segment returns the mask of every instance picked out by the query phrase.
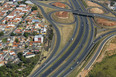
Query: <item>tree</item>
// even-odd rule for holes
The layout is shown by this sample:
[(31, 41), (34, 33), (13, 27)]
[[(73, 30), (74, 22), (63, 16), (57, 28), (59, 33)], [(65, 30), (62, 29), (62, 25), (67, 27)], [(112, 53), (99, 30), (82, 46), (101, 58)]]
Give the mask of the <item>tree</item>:
[(17, 65), (21, 67), (23, 63), (21, 62)]
[(27, 44), (26, 46), (25, 44), (25, 48), (28, 48)]
[(24, 53), (20, 52), (17, 54), (20, 59), (23, 55), (23, 54)]
[(51, 28), (50, 33), (48, 36), (49, 40), (52, 40), (53, 36), (53, 30)]
[(52, 27), (51, 23), (49, 26)]
[(0, 71), (0, 76), (3, 77), (4, 77), (4, 75), (2, 71)]
[(28, 38), (26, 37), (28, 37), (28, 33), (24, 33), (24, 37)]
[(17, 44), (19, 42), (18, 38), (16, 38), (15, 41)]
[(7, 41), (7, 38), (3, 38), (2, 41), (4, 43), (8, 42)]
[(15, 36), (16, 34), (12, 32), (11, 35), (11, 36)]
[(34, 36), (38, 33), (35, 31), (31, 34)]
[(6, 20), (5, 24), (9, 23), (7, 22)]
[(23, 19), (26, 15), (26, 12), (22, 17)]
[(113, 2), (111, 2), (110, 5), (112, 6), (116, 3)]
[(26, 59), (24, 57), (22, 52), (20, 52), (16, 55), (18, 55), (19, 59), (25, 63), (26, 61)]
[(37, 6), (33, 6), (32, 8), (32, 12), (34, 10), (37, 10)]
[(1, 33), (0, 31), (0, 36), (3, 36), (4, 34), (3, 30)]

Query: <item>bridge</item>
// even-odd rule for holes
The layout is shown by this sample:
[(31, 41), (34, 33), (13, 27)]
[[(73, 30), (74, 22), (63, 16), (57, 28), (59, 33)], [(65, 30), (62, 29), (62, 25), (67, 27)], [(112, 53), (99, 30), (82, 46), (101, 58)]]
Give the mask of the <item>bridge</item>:
[(84, 12), (80, 11), (82, 12), (75, 10), (71, 12), (75, 15), (87, 16), (90, 17), (98, 17), (107, 19), (111, 20), (116, 21), (116, 17), (107, 16), (103, 14), (92, 13)]

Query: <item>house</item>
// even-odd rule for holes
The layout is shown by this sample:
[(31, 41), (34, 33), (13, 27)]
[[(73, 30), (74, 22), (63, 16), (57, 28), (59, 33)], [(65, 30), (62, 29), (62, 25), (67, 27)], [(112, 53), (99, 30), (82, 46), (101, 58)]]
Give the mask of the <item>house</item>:
[(15, 55), (15, 52), (13, 51), (8, 52), (11, 54), (9, 55)]
[(36, 35), (34, 38), (34, 42), (37, 43), (38, 42), (39, 43), (43, 43), (43, 36), (41, 35)]
[(6, 61), (1, 61), (0, 63), (0, 67), (4, 65), (4, 64), (8, 62)]
[(2, 51), (0, 54), (0, 56), (4, 54)]
[(30, 58), (35, 56), (36, 55), (30, 52), (27, 52), (25, 56), (26, 58)]
[(25, 3), (30, 4), (34, 4), (30, 1), (26, 1)]
[(116, 10), (116, 2), (113, 2), (113, 5), (111, 5), (112, 2), (108, 4), (108, 7), (112, 10)]
[(8, 53), (10, 51), (6, 50), (3, 50), (4, 53)]

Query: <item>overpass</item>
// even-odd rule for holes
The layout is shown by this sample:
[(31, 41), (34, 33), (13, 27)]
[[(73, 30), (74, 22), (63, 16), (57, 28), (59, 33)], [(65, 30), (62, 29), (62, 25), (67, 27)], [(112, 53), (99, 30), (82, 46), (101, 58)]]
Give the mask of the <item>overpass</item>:
[(64, 11), (71, 12), (76, 15), (79, 15), (91, 17), (98, 17), (107, 19), (111, 20), (116, 21), (116, 17), (106, 16), (102, 14), (93, 13), (81, 12), (83, 11), (69, 9), (63, 8), (58, 7), (47, 4), (35, 1), (36, 0), (29, 0), (32, 2), (37, 5), (41, 5), (47, 7), (55, 9), (58, 9), (60, 11)]
[(75, 10), (71, 12), (75, 15), (87, 16), (90, 17), (98, 17), (107, 19), (111, 20), (116, 21), (116, 17), (106, 16), (102, 14), (92, 13), (84, 12), (80, 11), (82, 12)]

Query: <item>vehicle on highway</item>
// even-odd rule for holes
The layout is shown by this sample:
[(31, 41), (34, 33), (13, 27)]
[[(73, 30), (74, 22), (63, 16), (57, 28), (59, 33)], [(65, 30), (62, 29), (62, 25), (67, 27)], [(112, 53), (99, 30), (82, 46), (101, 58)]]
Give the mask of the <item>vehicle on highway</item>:
[(77, 64), (79, 63), (78, 61)]
[(72, 39), (73, 41), (73, 38)]
[(73, 68), (74, 67), (69, 68), (72, 70)]

